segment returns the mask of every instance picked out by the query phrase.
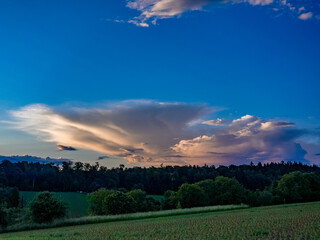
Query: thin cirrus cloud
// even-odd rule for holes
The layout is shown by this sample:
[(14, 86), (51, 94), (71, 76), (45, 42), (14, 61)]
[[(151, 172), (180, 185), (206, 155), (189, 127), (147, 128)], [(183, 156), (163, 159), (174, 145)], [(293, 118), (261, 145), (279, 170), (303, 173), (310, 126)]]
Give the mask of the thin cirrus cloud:
[(110, 157), (120, 157), (125, 159), (130, 163), (139, 162), (146, 165), (156, 165), (161, 163), (170, 164), (239, 164), (251, 161), (271, 161), (292, 160), (304, 162), (309, 162), (304, 158), (307, 152), (297, 141), (308, 132), (296, 128), (293, 123), (282, 121), (269, 121), (255, 116), (247, 115), (233, 121), (221, 127), (217, 128), (201, 124), (203, 119), (215, 110), (204, 105), (199, 105), (150, 101), (125, 101), (98, 108), (73, 108), (59, 109), (39, 104), (27, 106), (11, 112), (14, 119), (13, 123), (15, 128), (36, 136), (42, 141), (51, 142), (64, 146), (73, 146), (74, 148), (92, 150)]
[(313, 14), (312, 12), (306, 12), (308, 7), (313, 8), (313, 6), (307, 6), (309, 5), (313, 5), (312, 1), (308, 2), (304, 2), (305, 6), (300, 3), (296, 1), (278, 0), (128, 0), (126, 7), (139, 11), (141, 14), (127, 21), (141, 27), (148, 27), (152, 24), (156, 24), (159, 19), (164, 19), (173, 18), (181, 15), (186, 12), (193, 11), (201, 11), (207, 6), (211, 4), (229, 4), (247, 3), (253, 6), (263, 6), (272, 5), (274, 10), (278, 11), (281, 10), (288, 10), (296, 15), (299, 19), (304, 20), (312, 18)]

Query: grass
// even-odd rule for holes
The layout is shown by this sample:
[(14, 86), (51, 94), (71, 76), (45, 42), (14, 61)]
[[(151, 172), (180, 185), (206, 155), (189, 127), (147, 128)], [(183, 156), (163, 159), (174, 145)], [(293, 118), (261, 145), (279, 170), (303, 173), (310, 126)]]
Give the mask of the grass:
[[(201, 212), (199, 210), (189, 209), (176, 211), (182, 215), (165, 215), (149, 218), (134, 219), (132, 214), (132, 219), (121, 218), (121, 216), (115, 216), (112, 218), (119, 218), (117, 222), (112, 221), (87, 225), (20, 232), (10, 233), (0, 235), (0, 240), (25, 240), (23, 239), (38, 240), (43, 239), (48, 240), (59, 239), (68, 240), (83, 239), (87, 240), (92, 239), (102, 240), (113, 239), (177, 239), (239, 239), (307, 239), (311, 240), (316, 239), (320, 239), (320, 202), (284, 205), (264, 207), (210, 212)], [(184, 210), (189, 214), (183, 215)]]
[[(83, 193), (67, 192), (55, 192), (54, 194), (63, 200), (68, 204), (68, 217), (72, 218), (76, 218), (86, 216), (88, 216), (88, 210), (89, 204), (86, 197), (87, 195)], [(34, 197), (39, 192), (31, 191), (20, 191), (20, 197), (23, 197), (24, 201), (24, 205), (28, 206), (28, 204)], [(147, 195), (160, 202), (164, 199), (164, 196), (160, 195)]]
[(137, 220), (163, 217), (185, 215), (210, 212), (223, 211), (234, 209), (238, 209), (247, 208), (247, 205), (226, 205), (224, 206), (220, 206), (202, 207), (187, 209), (180, 209), (150, 212), (137, 213), (117, 215), (99, 216), (93, 216), (77, 218), (73, 218), (58, 220), (52, 223), (48, 224), (26, 223), (22, 223), (14, 225), (9, 226), (4, 230), (8, 232), (15, 231), (21, 231), (26, 230), (37, 229), (54, 228), (64, 226), (71, 226), (80, 225), (101, 223)]
[[(68, 204), (68, 217), (74, 218), (86, 216), (88, 215), (88, 207), (89, 205), (86, 197), (87, 195), (86, 194), (71, 192), (55, 192), (54, 194)], [(28, 206), (28, 204), (34, 197), (38, 192), (26, 191), (20, 191), (20, 197), (23, 197), (24, 201), (24, 205)]]

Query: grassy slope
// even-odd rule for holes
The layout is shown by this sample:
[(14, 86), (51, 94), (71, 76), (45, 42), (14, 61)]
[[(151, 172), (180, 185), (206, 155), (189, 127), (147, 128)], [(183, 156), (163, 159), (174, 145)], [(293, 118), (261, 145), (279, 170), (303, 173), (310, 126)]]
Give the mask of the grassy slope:
[(244, 209), (226, 211), (220, 212), (200, 213), (189, 215), (184, 215), (136, 220), (95, 224), (42, 230), (38, 230), (6, 234), (0, 235), (0, 239), (6, 240), (31, 239), (69, 239), (152, 239), (320, 239), (320, 202), (313, 203), (296, 204)]
[[(64, 200), (68, 205), (69, 213), (68, 212), (69, 217), (73, 218), (87, 216), (88, 214), (88, 207), (89, 205), (86, 198), (86, 194), (77, 193), (73, 192), (56, 192), (55, 194), (60, 198)], [(20, 197), (23, 197), (24, 201), (24, 204), (27, 205), (34, 197), (38, 192), (28, 191), (20, 191)], [(148, 195), (148, 196), (153, 198), (158, 201), (161, 201), (164, 197), (161, 195)]]
[[(77, 193), (73, 192), (55, 192), (57, 193), (53, 193), (68, 204), (68, 215), (73, 218), (87, 216), (88, 214), (88, 204), (86, 196), (86, 194)], [(28, 204), (30, 200), (32, 200), (34, 197), (38, 192), (32, 192), (20, 191), (20, 197), (23, 197), (25, 205), (26, 204)]]

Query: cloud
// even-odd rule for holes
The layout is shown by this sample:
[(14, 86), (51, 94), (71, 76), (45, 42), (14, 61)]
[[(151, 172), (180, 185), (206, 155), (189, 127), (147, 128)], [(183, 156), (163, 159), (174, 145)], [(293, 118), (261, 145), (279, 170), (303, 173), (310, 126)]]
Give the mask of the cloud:
[(60, 165), (64, 162), (71, 162), (71, 159), (68, 159), (60, 157), (58, 159), (54, 158), (47, 157), (45, 158), (38, 157), (36, 156), (24, 155), (22, 156), (16, 155), (14, 156), (0, 156), (0, 162), (7, 160), (13, 162), (21, 162), (23, 161), (35, 163), (39, 162), (40, 163), (46, 163), (44, 164), (51, 163)]
[(130, 162), (148, 162), (171, 154), (166, 152), (175, 143), (177, 138), (186, 138), (193, 137), (194, 133), (189, 130), (193, 127), (188, 125), (190, 122), (200, 119), (212, 110), (203, 105), (195, 105), (176, 103), (170, 103), (150, 101), (125, 101), (112, 104), (103, 108), (99, 108), (87, 109), (83, 108), (55, 109), (45, 105), (37, 104), (24, 107), (11, 113), (15, 120), (14, 124), (16, 128), (36, 136), (40, 139), (47, 142), (54, 142), (66, 146), (71, 145), (76, 148), (87, 149), (113, 156), (122, 157), (126, 159)]
[(219, 118), (217, 120), (213, 120), (203, 121), (202, 124), (214, 126), (220, 126), (225, 124), (229, 122), (227, 120), (223, 120)]
[(69, 146), (59, 145), (57, 145), (57, 149), (60, 151), (77, 151), (77, 149), (73, 147)]
[(98, 160), (101, 160), (111, 158), (109, 156), (105, 155), (104, 156), (100, 156), (96, 159)]
[[(143, 100), (141, 101), (126, 101), (118, 102), (98, 108), (55, 108), (39, 104), (27, 106), (11, 112), (14, 119), (13, 123), (15, 128), (36, 136), (43, 141), (54, 142), (64, 147), (70, 145), (74, 148), (92, 150), (104, 154), (99, 160), (111, 157), (118, 157), (126, 159), (129, 163), (140, 162), (146, 165), (156, 165), (161, 163), (170, 164), (239, 164), (251, 161), (271, 161), (292, 160), (306, 162), (305, 156), (307, 152), (300, 144), (298, 140), (307, 135), (307, 131), (297, 129), (293, 123), (282, 121), (271, 121), (250, 115), (235, 119), (229, 123), (222, 119), (202, 121), (215, 110), (204, 105), (198, 105), (179, 103), (160, 102)], [(213, 128), (207, 125), (219, 125), (219, 128)]]
[(246, 2), (252, 5), (267, 5), (271, 4), (275, 0), (128, 0), (127, 7), (134, 9), (140, 12), (139, 16), (132, 19), (128, 22), (138, 25), (136, 26), (149, 27), (150, 22), (155, 25), (158, 19), (164, 19), (171, 18), (179, 16), (184, 13), (190, 11), (203, 10), (204, 7), (210, 4), (217, 3), (215, 4), (235, 3), (239, 3)]
[(247, 115), (233, 121), (230, 125), (212, 135), (203, 135), (192, 139), (182, 140), (171, 148), (178, 154), (183, 155), (188, 157), (189, 161), (196, 161), (200, 164), (214, 164), (237, 163), (237, 164), (246, 163), (249, 161), (259, 161), (263, 162), (268, 161), (273, 161), (292, 160), (304, 162), (308, 162), (304, 157), (307, 152), (296, 141), (299, 137), (303, 135), (304, 131), (284, 127), (293, 125), (285, 122), (272, 122), (272, 124), (261, 118), (249, 115)]
[(308, 9), (318, 9), (318, 8), (313, 1), (305, 2), (303, 6), (299, 5), (299, 2), (287, 0), (217, 0), (127, 0), (127, 7), (138, 11), (141, 14), (126, 22), (132, 23), (138, 26), (143, 27), (148, 27), (152, 24), (156, 24), (159, 19), (166, 19), (178, 17), (187, 12), (194, 11), (203, 11), (207, 7), (212, 4), (221, 5), (229, 5), (242, 3), (246, 3), (253, 6), (265, 6), (272, 5), (272, 9), (276, 11), (280, 11), (280, 10), (284, 12), (288, 10), (301, 20), (306, 20), (312, 18), (313, 13), (309, 12), (300, 14)]
[(312, 18), (313, 14), (312, 12), (306, 12), (308, 13), (304, 13), (300, 15), (299, 14), (299, 19), (303, 20), (307, 20)]
[(268, 130), (273, 129), (277, 127), (290, 127), (296, 125), (293, 123), (287, 122), (281, 121), (283, 122), (269, 122), (261, 123), (261, 129), (264, 130)]

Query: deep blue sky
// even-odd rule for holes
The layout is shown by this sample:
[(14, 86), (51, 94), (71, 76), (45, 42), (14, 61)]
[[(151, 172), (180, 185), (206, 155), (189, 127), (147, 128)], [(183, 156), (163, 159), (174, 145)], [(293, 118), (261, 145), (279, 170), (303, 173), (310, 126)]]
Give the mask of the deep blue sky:
[(264, 118), (277, 117), (296, 120), (304, 124), (318, 124), (320, 117), (320, 22), (316, 17), (303, 21), (287, 11), (275, 12), (270, 6), (252, 6), (248, 4), (222, 5), (211, 5), (204, 11), (194, 11), (183, 13), (180, 17), (158, 20), (157, 24), (144, 29), (128, 23), (117, 23), (113, 20), (127, 20), (139, 15), (138, 11), (126, 7), (126, 1), (121, 0), (79, 1), (32, 1), (2, 0), (0, 6), (0, 87), (1, 91), (0, 104), (1, 115), (5, 117), (6, 111), (36, 103), (41, 103), (53, 106), (74, 102), (89, 104), (128, 99), (151, 99), (190, 103), (205, 103), (210, 106), (219, 106), (229, 110), (224, 115), (231, 113), (241, 116), (249, 114)]

